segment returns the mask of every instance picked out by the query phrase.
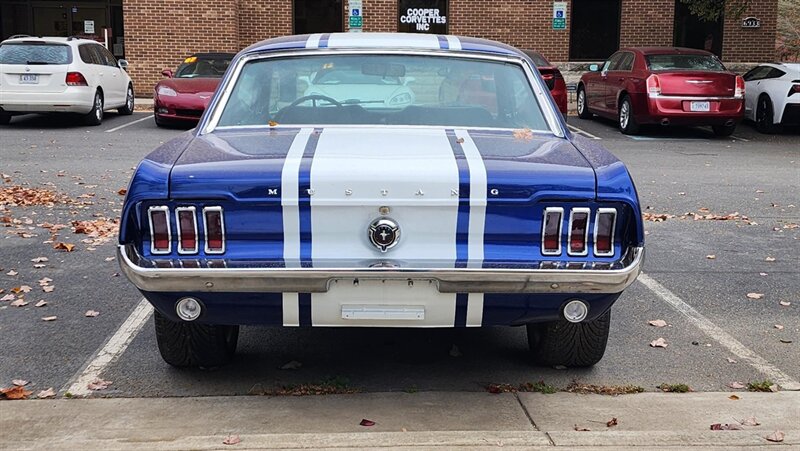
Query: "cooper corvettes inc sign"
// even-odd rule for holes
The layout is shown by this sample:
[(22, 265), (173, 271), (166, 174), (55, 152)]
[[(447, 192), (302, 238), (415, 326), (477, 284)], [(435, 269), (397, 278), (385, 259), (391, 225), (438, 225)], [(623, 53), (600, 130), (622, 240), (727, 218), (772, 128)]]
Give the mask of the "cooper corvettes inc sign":
[(439, 8), (408, 8), (405, 13), (406, 14), (400, 17), (401, 24), (409, 24), (413, 25), (416, 31), (431, 31), (431, 24), (436, 24), (445, 25), (447, 22), (447, 17), (441, 14)]

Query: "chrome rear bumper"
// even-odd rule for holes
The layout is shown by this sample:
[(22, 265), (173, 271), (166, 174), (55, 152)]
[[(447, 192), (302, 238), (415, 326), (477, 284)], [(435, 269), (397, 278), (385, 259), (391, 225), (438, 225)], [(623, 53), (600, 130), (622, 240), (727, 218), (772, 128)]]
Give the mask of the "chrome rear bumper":
[(139, 266), (141, 259), (132, 245), (120, 245), (117, 250), (118, 258), (122, 271), (131, 282), (141, 290), (151, 292), (285, 292), (312, 293), (326, 292), (333, 280), (391, 280), (432, 281), (442, 293), (538, 293), (547, 294), (570, 293), (619, 293), (634, 282), (640, 271), (644, 258), (644, 247), (631, 248), (623, 260), (624, 266), (620, 269), (515, 269), (493, 268), (452, 268), (430, 269), (406, 268), (186, 268), (157, 268)]

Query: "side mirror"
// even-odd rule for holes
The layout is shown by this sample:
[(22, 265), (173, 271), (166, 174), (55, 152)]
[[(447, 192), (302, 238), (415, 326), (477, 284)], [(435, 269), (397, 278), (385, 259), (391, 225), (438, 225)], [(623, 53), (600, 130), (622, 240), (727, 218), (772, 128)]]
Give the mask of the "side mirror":
[(173, 78), (173, 73), (171, 69), (165, 69), (161, 71), (161, 73), (162, 75), (168, 78)]
[(127, 60), (123, 59), (119, 59), (118, 62), (118, 66), (123, 70), (127, 71), (128, 69), (129, 64)]
[(407, 76), (409, 77), (404, 77), (403, 85), (407, 85), (411, 83), (416, 81), (415, 77)]
[(599, 71), (600, 67), (598, 64), (590, 64), (589, 67), (589, 71), (594, 72), (595, 72)]

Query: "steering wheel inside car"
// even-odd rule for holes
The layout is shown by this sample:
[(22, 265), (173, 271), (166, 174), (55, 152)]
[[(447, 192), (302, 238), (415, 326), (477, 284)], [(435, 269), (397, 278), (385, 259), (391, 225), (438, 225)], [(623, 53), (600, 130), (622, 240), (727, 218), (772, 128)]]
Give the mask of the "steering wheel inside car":
[(317, 101), (325, 101), (339, 108), (344, 107), (341, 103), (334, 99), (324, 95), (315, 94), (303, 96), (297, 99), (290, 104), (284, 108), (289, 108), (298, 106), (303, 103), (310, 100), (312, 101), (312, 106), (316, 108), (317, 106)]

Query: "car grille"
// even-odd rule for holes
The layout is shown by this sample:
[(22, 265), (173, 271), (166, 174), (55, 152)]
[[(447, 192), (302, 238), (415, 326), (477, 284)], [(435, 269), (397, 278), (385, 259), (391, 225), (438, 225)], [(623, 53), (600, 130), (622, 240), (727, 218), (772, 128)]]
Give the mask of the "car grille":
[(202, 114), (203, 110), (180, 109), (179, 109), (176, 109), (176, 115), (183, 116), (191, 117), (195, 117), (199, 118)]

